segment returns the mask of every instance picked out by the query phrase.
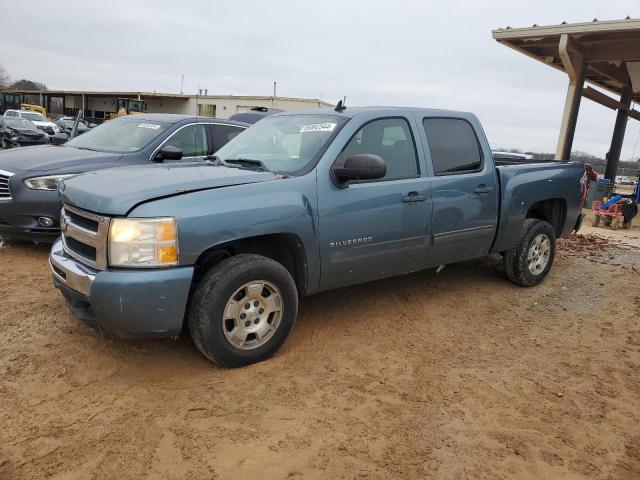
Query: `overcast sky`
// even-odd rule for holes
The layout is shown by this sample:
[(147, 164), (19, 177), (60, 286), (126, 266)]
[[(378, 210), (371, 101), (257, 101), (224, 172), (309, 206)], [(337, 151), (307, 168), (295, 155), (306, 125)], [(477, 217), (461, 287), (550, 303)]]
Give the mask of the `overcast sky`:
[[(321, 2), (248, 0), (238, 1), (104, 1), (68, 0), (58, 2), (31, 0), (26, 13), (24, 1), (3, 3), (0, 36), (0, 61), (13, 79), (26, 78), (42, 82), (55, 89), (179, 92), (180, 76), (184, 74), (184, 92), (195, 92), (198, 84), (212, 94), (271, 95), (273, 81), (278, 81), (278, 96), (321, 98), (331, 103), (347, 95), (347, 105), (394, 105), (446, 108), (473, 111), (483, 122), (492, 146), (554, 152), (568, 80), (566, 75), (496, 43), (491, 37), (491, 30), (509, 25), (515, 27), (584, 21), (640, 17), (639, 0), (595, 1), (591, 0), (483, 1), (325, 0)], [(608, 149), (616, 113), (584, 99), (573, 149), (603, 155)], [(640, 123), (630, 119), (622, 159), (630, 159), (640, 132)], [(635, 156), (640, 155), (640, 144), (635, 147)]]

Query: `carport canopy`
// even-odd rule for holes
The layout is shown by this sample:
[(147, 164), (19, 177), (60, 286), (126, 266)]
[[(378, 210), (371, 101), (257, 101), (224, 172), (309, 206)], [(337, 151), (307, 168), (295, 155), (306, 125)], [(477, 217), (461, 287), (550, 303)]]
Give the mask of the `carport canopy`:
[[(601, 21), (595, 19), (591, 22), (548, 26), (534, 26), (526, 28), (505, 28), (492, 31), (495, 40), (528, 56), (566, 73), (570, 77), (556, 153), (556, 160), (569, 160), (571, 152), (581, 99), (585, 97), (618, 112), (607, 159), (605, 177), (613, 181), (616, 175), (627, 123), (629, 117), (640, 121), (640, 112), (633, 107), (640, 99), (640, 19), (627, 18), (623, 20)], [(585, 87), (585, 82), (599, 88)]]

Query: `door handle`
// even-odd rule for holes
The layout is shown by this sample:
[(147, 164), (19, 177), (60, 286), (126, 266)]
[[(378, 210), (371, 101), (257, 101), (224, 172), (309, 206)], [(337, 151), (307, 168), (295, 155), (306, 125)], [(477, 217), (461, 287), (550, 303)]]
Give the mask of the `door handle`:
[(426, 201), (427, 198), (426, 195), (421, 195), (414, 191), (409, 193), (403, 197), (402, 198), (402, 202), (407, 203), (416, 203)]
[(492, 187), (488, 187), (484, 185), (480, 185), (472, 191), (474, 192), (472, 193), (480, 195), (485, 194), (486, 194), (490, 193), (493, 189)]

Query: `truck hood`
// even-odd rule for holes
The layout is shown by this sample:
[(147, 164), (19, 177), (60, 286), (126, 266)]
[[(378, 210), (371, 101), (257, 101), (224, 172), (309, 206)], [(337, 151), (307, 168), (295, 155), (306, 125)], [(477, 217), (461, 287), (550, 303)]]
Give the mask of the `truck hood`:
[(42, 146), (25, 147), (0, 151), (0, 169), (15, 173), (29, 171), (36, 171), (40, 172), (57, 170), (63, 173), (79, 173), (92, 168), (104, 168), (103, 163), (114, 163), (121, 158), (122, 154), (99, 152), (63, 146), (44, 145)]
[(271, 181), (277, 178), (273, 173), (236, 168), (217, 166), (200, 162), (180, 163), (171, 165), (163, 164), (114, 168), (87, 173), (69, 178), (60, 182), (59, 191), (64, 202), (86, 210), (105, 215), (126, 215), (131, 209), (140, 204), (153, 199), (182, 194), (193, 191), (217, 188), (252, 183)]

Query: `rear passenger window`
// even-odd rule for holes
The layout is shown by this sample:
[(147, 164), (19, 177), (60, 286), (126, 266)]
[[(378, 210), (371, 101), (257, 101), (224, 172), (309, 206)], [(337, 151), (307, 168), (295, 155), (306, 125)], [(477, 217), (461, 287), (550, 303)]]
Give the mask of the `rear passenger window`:
[(402, 118), (389, 118), (372, 121), (363, 126), (351, 139), (338, 157), (337, 162), (344, 161), (347, 157), (358, 154), (372, 154), (377, 155), (384, 159), (388, 171), (382, 180), (389, 180), (418, 177), (419, 173), (417, 156), (410, 128), (406, 120)]
[(472, 127), (467, 121), (460, 119), (436, 118), (425, 118), (423, 122), (427, 137), (435, 174), (439, 175), (468, 173), (482, 170), (482, 155), (479, 142)]

